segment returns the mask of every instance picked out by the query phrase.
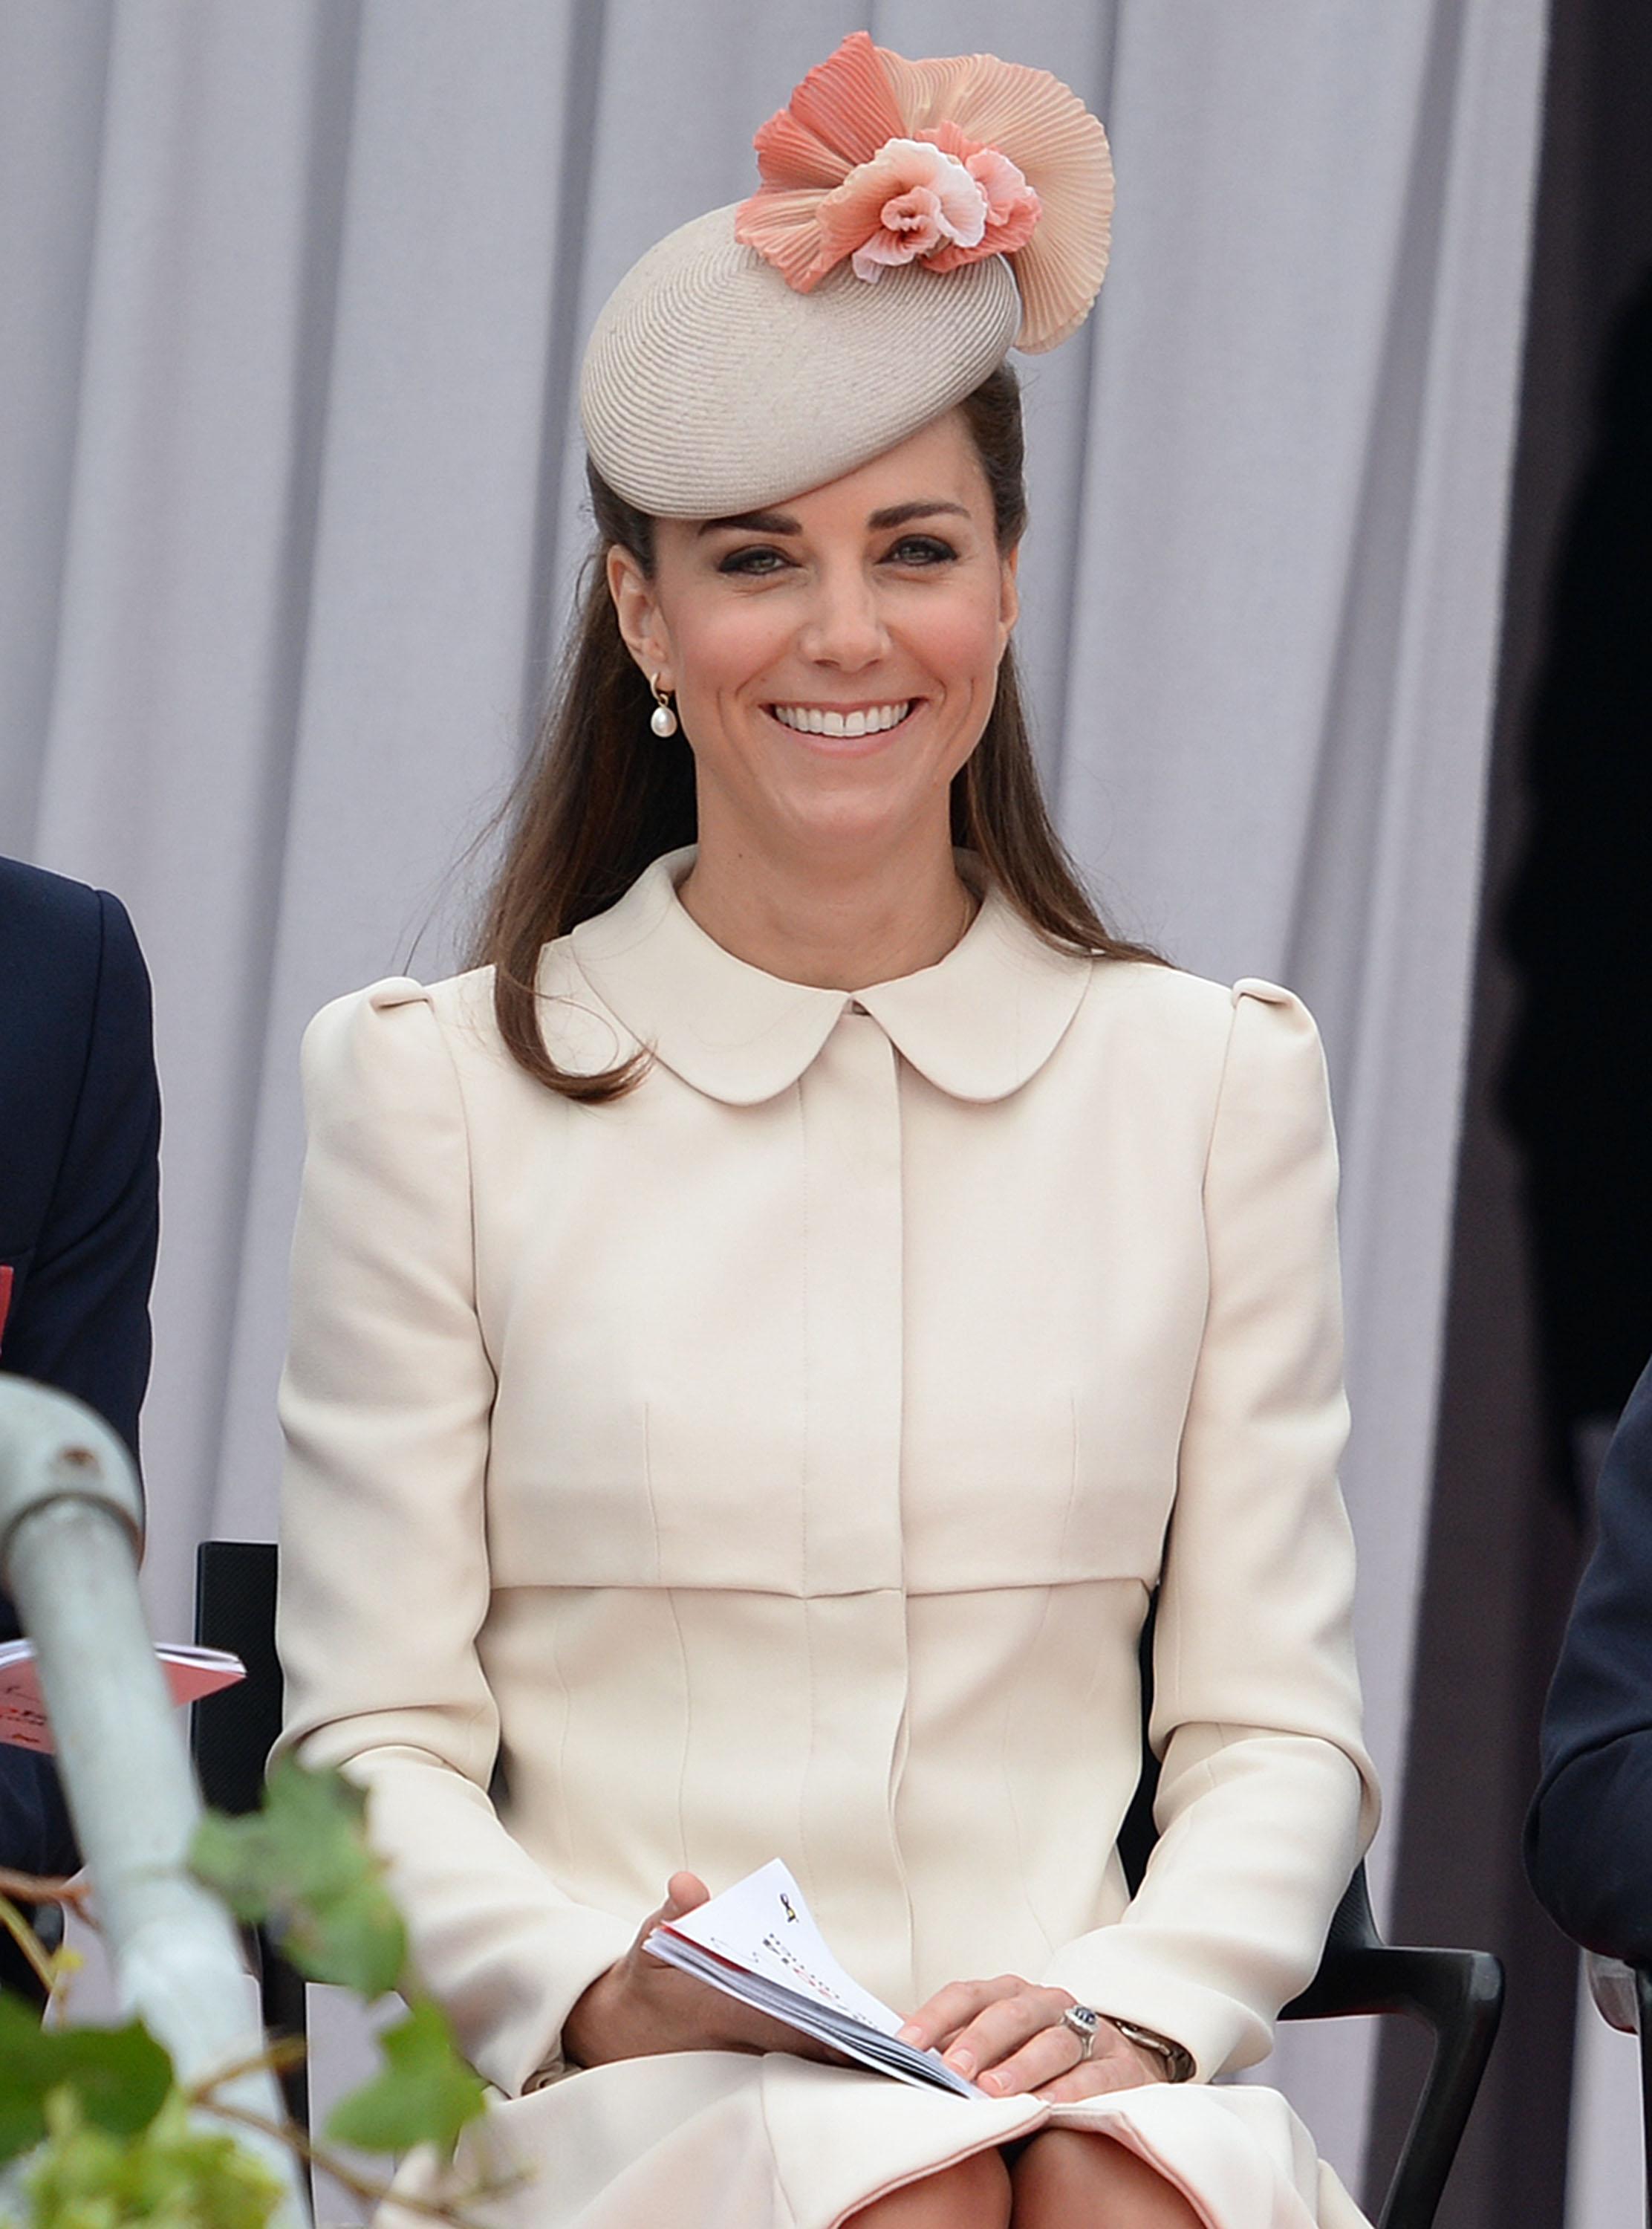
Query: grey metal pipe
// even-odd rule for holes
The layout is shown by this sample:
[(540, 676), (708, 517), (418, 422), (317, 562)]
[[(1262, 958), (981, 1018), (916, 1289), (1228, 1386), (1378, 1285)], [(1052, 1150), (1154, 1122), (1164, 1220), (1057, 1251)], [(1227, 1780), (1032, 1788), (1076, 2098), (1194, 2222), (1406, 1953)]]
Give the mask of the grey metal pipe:
[[(138, 2014), (170, 2053), (180, 2078), (191, 2083), (255, 2055), (264, 2044), (256, 2000), (228, 1914), (187, 1871), (186, 1857), (202, 1809), (187, 1751), (144, 1618), (136, 1571), (143, 1508), (126, 1448), (94, 1412), (60, 1392), (16, 1378), (0, 1378), (0, 1577), (35, 1648), (40, 1681), (71, 1815), (91, 1877), (122, 2005)], [(225, 2085), (225, 2100), (272, 2122), (284, 2117), (275, 2078), (262, 2070)], [(309, 2219), (291, 2154), (249, 2133), (245, 2140), (268, 2157), (290, 2194), (279, 2219), (288, 2229)]]

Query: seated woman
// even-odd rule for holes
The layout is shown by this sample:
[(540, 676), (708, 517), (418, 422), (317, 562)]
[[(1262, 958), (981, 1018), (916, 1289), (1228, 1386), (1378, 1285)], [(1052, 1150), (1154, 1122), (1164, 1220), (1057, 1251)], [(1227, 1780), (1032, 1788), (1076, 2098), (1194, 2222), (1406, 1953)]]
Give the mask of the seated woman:
[[(563, 689), (528, 775), (475, 972), (430, 986), (394, 979), (326, 1008), (305, 1042), (311, 1140), (295, 1263), (282, 1625), (291, 1715), (285, 1739), (364, 1784), (424, 1979), (501, 2095), (491, 2123), (537, 2175), (489, 2217), (525, 2229), (1342, 2229), (1361, 2219), (1277, 2093), (1208, 2082), (1265, 2055), (1277, 2009), (1305, 1984), (1374, 1815), (1348, 1632), (1353, 1556), (1334, 1473), (1344, 1437), (1332, 1129), (1316, 1029), (1286, 991), (1198, 981), (1108, 933), (1054, 839), (1040, 799), (1009, 651), (1025, 504), (1013, 345), (1048, 347), (1082, 322), (1105, 266), (1111, 180), (1102, 129), (1055, 80), (985, 57), (910, 64), (855, 34), (759, 135), (765, 188), (660, 242), (618, 287), (590, 344), (581, 390), (599, 545)], [(644, 1951), (649, 1928), (778, 1856), (793, 1870), (842, 1962), (982, 2090), (960, 2098), (842, 2065)], [(1132, 1898), (1115, 1847), (1142, 1765), (1137, 1643), (1155, 1590), (1158, 1847)]]

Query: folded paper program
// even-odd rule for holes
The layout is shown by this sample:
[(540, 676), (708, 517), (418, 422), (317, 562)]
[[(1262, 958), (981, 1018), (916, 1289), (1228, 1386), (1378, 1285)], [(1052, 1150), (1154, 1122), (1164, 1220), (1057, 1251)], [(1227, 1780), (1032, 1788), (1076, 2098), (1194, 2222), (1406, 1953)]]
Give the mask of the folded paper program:
[(857, 1983), (837, 1964), (788, 1867), (775, 1859), (705, 1905), (650, 1933), (644, 1947), (651, 1955), (874, 2070), (919, 2086), (933, 2085), (968, 2097), (983, 2094), (932, 2050), (920, 2050), (897, 2040), (903, 2019)]
[[(49, 1753), (54, 1748), (31, 1643), (25, 1639), (0, 1645), (0, 1742)], [(156, 1649), (175, 1705), (187, 1704), (234, 1684), (247, 1676), (240, 1659), (226, 1652), (181, 1645), (166, 1645)]]

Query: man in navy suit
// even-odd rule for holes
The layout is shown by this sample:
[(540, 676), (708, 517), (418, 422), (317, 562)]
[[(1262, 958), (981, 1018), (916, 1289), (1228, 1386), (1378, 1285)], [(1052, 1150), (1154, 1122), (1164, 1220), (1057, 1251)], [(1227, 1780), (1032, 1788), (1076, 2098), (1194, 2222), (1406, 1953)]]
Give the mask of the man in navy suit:
[[(151, 1357), (149, 1300), (157, 1243), (159, 1108), (148, 975), (126, 913), (116, 898), (30, 866), (0, 858), (0, 1368), (64, 1390), (99, 1412), (138, 1456), (138, 1416)], [(0, 1865), (45, 1876), (72, 1871), (79, 1861), (56, 1776), (48, 1757), (0, 1744)], [(17, 1637), (13, 1606), (0, 1595), (0, 1641)], [(18, 1966), (5, 1960), (10, 1940), (0, 1936), (0, 1980), (19, 1983)]]
[(1602, 1470), (1597, 1496), (1598, 1541), (1578, 1589), (1546, 1710), (1542, 1731), (1542, 1779), (1526, 1825), (1527, 1867), (1535, 1892), (1563, 1930), (1585, 1947), (1631, 1964), (1652, 1962), (1652, 1365), (1648, 1365), (1623, 1413)]

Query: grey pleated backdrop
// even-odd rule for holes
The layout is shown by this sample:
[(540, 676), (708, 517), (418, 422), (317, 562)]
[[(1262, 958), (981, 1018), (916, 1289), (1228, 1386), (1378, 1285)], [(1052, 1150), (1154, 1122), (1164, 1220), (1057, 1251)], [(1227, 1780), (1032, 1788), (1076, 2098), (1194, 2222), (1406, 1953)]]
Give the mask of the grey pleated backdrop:
[[(1035, 502), (1022, 635), (1061, 825), (1120, 919), (1201, 972), (1283, 978), (1314, 1005), (1328, 1036), (1345, 1147), (1348, 1295), (1357, 1429), (1347, 1479), (1364, 1557), (1361, 1627), (1375, 1751), (1393, 1789), (1403, 1754), (1411, 1616), (1425, 1512), (1543, 37), (1543, 0), (1041, 0), (1039, 7), (673, 0), (0, 0), (0, 845), (124, 895), (153, 964), (166, 1108), (165, 1230), (147, 1446), (157, 1618), (183, 1631), (194, 1541), (271, 1530), (287, 1237), (301, 1146), (294, 1058), (301, 1024), (330, 995), (403, 966), (443, 973), (476, 883), (454, 864), (510, 774), (547, 674), (585, 534), (569, 411), (578, 354), (595, 306), (634, 254), (677, 221), (750, 189), (752, 130), (852, 27), (915, 55), (992, 47), (1066, 77), (1109, 122), (1121, 182), (1116, 258), (1098, 318), (1064, 351), (1027, 366)], [(1367, 2039), (1319, 2033), (1274, 2061), (1339, 2164), (1352, 2172), (1362, 2142)]]

